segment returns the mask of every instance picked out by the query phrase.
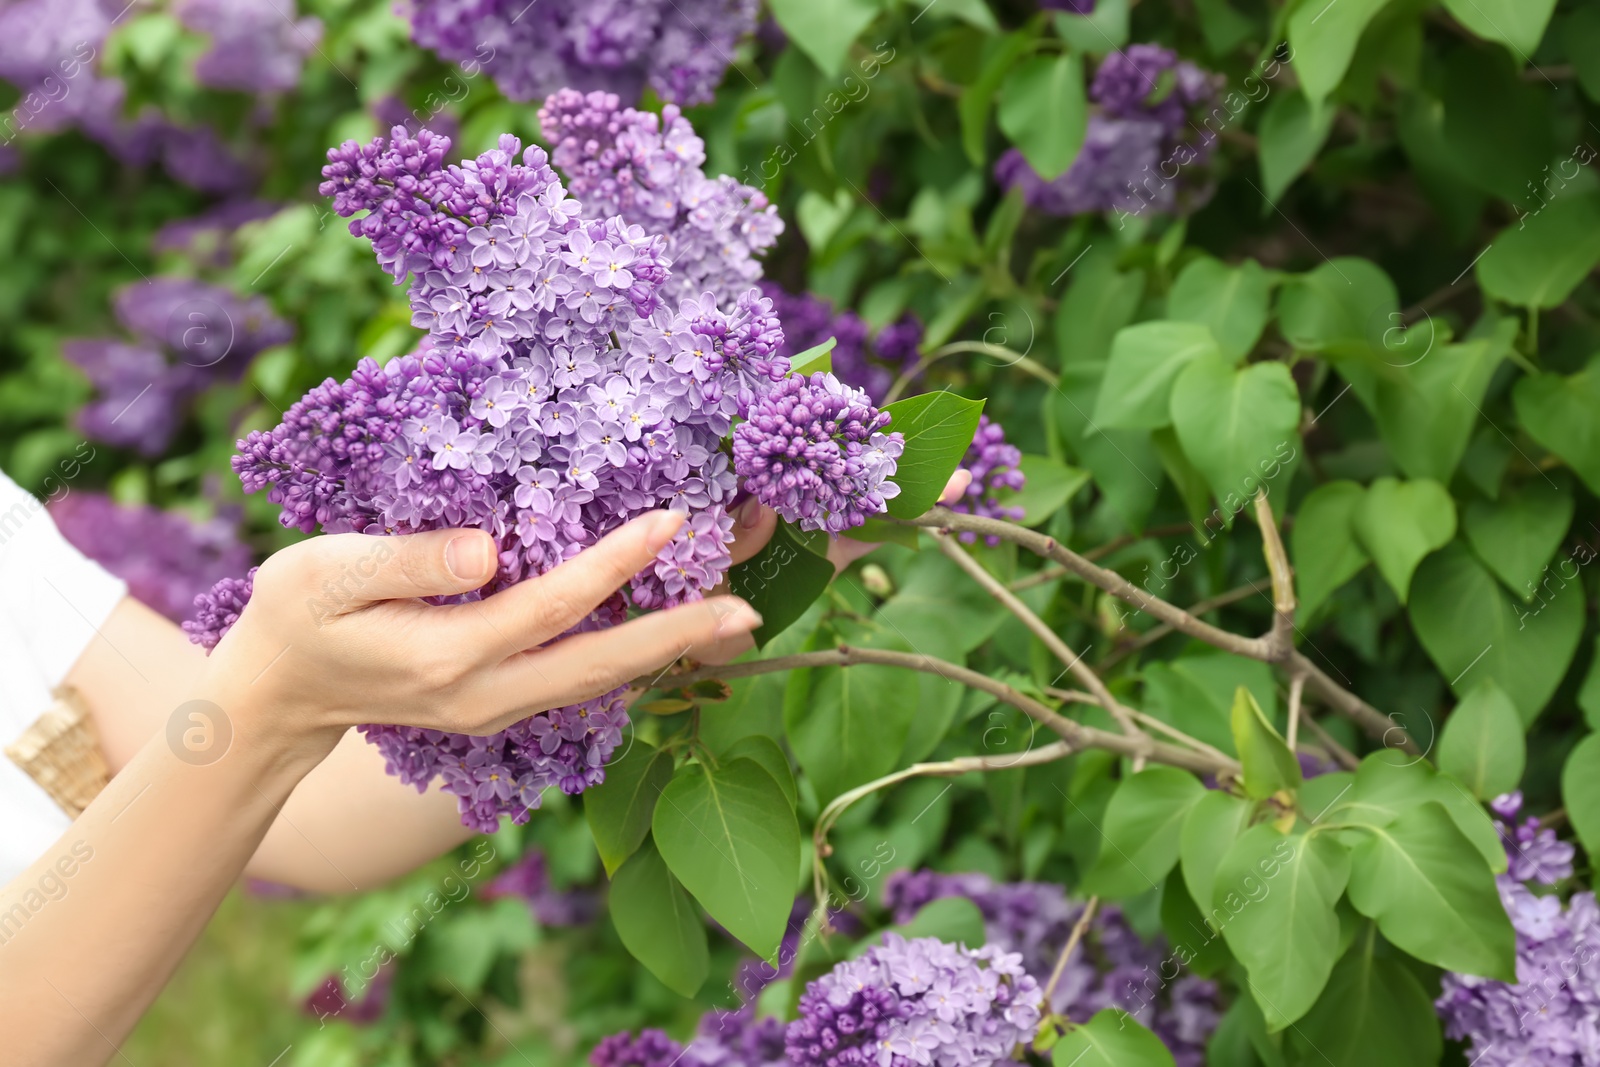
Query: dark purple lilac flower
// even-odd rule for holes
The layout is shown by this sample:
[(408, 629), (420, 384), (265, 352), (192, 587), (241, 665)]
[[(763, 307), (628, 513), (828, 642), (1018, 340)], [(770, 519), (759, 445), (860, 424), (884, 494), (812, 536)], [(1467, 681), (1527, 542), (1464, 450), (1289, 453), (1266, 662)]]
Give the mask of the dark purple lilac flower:
[[(1180, 1067), (1200, 1067), (1205, 1061), (1205, 1045), (1220, 1018), (1216, 983), (1191, 975), (1165, 980), (1163, 966), (1172, 959), (1163, 941), (1142, 942), (1115, 905), (1101, 908), (1080, 948), (1069, 961), (1052, 999), (1052, 1009), (1082, 1023), (1104, 1008), (1125, 1009), (1164, 1041)], [(884, 900), (896, 922), (907, 922), (929, 901), (949, 897), (971, 899), (984, 917), (987, 943), (1004, 951), (1020, 954), (1024, 971), (1046, 984), (1072, 928), (1082, 913), (1082, 905), (1068, 900), (1062, 887), (1049, 883), (998, 883), (980, 873), (947, 874), (930, 870), (896, 872), (886, 881)]]
[[(963, 498), (950, 506), (954, 511), (984, 517), (1016, 521), (1023, 518), (1023, 508), (1000, 503), (998, 493), (1002, 490), (1019, 491), (1025, 486), (1025, 477), (1020, 469), (1021, 451), (1005, 440), (1003, 427), (981, 414), (973, 441), (959, 466), (971, 472), (972, 480)], [(967, 532), (960, 535), (965, 543), (974, 543), (977, 535)], [(999, 544), (999, 538), (991, 536), (985, 539), (991, 546)]]
[(537, 848), (530, 848), (515, 864), (503, 871), (477, 892), (482, 898), (491, 900), (506, 897), (520, 898), (526, 902), (540, 925), (547, 927), (568, 927), (588, 924), (599, 912), (599, 901), (593, 892), (581, 890), (559, 891), (551, 886), (545, 854)]
[(221, 578), (209, 590), (196, 596), (191, 618), (180, 625), (192, 642), (208, 650), (213, 649), (226, 633), (238, 620), (249, 600), (257, 568), (251, 567), (242, 578)]
[(411, 18), (414, 41), (474, 75), (486, 72), (510, 99), (524, 101), (543, 97), (564, 86), (613, 92), (634, 103), (648, 83), (665, 101), (685, 106), (710, 102), (738, 42), (755, 28), (759, 5), (753, 0), (575, 0), (408, 0), (403, 9)]
[(636, 1037), (625, 1032), (611, 1035), (597, 1044), (590, 1054), (589, 1063), (594, 1067), (671, 1067), (679, 1062), (684, 1053), (683, 1046), (658, 1029), (644, 1029)]
[(1040, 0), (1039, 6), (1046, 10), (1056, 10), (1079, 15), (1088, 15), (1093, 13), (1096, 5), (1096, 0)]
[(304, 1001), (303, 1008), (306, 1014), (313, 1016), (321, 1022), (334, 1019), (358, 1026), (369, 1025), (381, 1018), (389, 1002), (394, 979), (395, 965), (392, 961), (378, 969), (377, 973), (353, 999), (348, 994), (338, 975), (331, 975)]
[(869, 515), (881, 512), (900, 487), (889, 481), (905, 443), (899, 432), (883, 433), (891, 418), (875, 408), (862, 391), (849, 388), (829, 373), (816, 372), (808, 378), (788, 377), (749, 407), (748, 417), (734, 430), (733, 465), (751, 493), (785, 519), (810, 530), (824, 530), (835, 535), (862, 524)]
[(197, 61), (196, 74), (202, 86), (259, 93), (288, 91), (298, 83), (304, 58), (318, 46), (322, 32), (321, 20), (313, 17), (296, 18), (294, 0), (177, 0), (174, 12), (186, 28), (208, 35), (212, 41), (211, 48)]
[(221, 578), (241, 573), (250, 565), (251, 553), (238, 539), (236, 523), (220, 517), (198, 523), (181, 514), (144, 506), (121, 506), (102, 494), (73, 491), (50, 506), (51, 515), (64, 537), (86, 555), (129, 584), (129, 593), (152, 609), (179, 623), (193, 613), (196, 597), (207, 592)]
[(898, 374), (915, 364), (923, 333), (922, 324), (909, 314), (880, 330), (876, 337), (869, 339), (870, 329), (851, 309), (836, 313), (829, 302), (810, 293), (790, 294), (774, 282), (762, 282), (762, 290), (773, 302), (774, 310), (783, 325), (786, 342), (781, 354), (792, 357), (832, 338), (837, 342), (831, 353), (832, 373), (847, 385), (864, 391), (876, 403), (883, 399)]
[(959, 1064), (983, 1067), (1008, 1061), (1019, 1044), (1031, 1038), (1041, 1019), (1039, 983), (1023, 971), (1020, 956), (989, 945), (975, 950), (929, 938), (908, 940), (889, 932), (881, 943), (858, 958), (844, 962), (809, 984), (799, 1003), (799, 1016), (786, 1030), (787, 1061), (795, 1067), (897, 1067), (932, 1064)]
[(995, 166), (996, 179), (1005, 187), (1021, 189), (1029, 205), (1044, 213), (1065, 216), (1095, 212), (1117, 211), (1137, 215), (1147, 210), (1164, 213), (1201, 206), (1207, 194), (1204, 169), (1216, 142), (1216, 131), (1197, 129), (1190, 117), (1210, 110), (1221, 87), (1221, 77), (1204, 71), (1164, 47), (1138, 43), (1103, 59), (1088, 92), (1097, 109), (1089, 118), (1085, 140), (1076, 159), (1064, 174), (1046, 182), (1015, 149), (1005, 152)]

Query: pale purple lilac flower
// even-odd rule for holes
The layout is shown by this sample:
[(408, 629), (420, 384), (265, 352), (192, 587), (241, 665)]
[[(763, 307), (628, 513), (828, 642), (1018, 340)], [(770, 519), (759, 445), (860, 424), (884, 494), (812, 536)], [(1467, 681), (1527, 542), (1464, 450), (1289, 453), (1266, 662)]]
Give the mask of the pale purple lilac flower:
[(322, 34), (322, 22), (314, 16), (297, 18), (294, 0), (177, 0), (174, 12), (184, 27), (210, 36), (212, 47), (197, 60), (196, 77), (201, 84), (212, 88), (241, 90), (254, 93), (281, 92), (293, 89), (299, 80), (304, 58), (317, 48)]
[[(1023, 518), (1023, 508), (1001, 503), (998, 496), (1001, 490), (1020, 491), (1027, 482), (1020, 466), (1022, 456), (1019, 449), (1005, 440), (1003, 426), (980, 414), (978, 429), (960, 465), (971, 473), (972, 479), (964, 496), (950, 507), (953, 511), (982, 517), (1015, 521)], [(976, 540), (976, 534), (965, 532), (960, 535), (962, 541), (970, 544)], [(1000, 538), (988, 535), (986, 542), (991, 546), (999, 544)]]
[(686, 106), (710, 102), (740, 40), (754, 30), (759, 7), (757, 0), (583, 0), (405, 0), (401, 8), (411, 19), (413, 40), (473, 74), (487, 73), (507, 97), (520, 102), (540, 98), (566, 86), (616, 93), (635, 103), (647, 85), (668, 102)]

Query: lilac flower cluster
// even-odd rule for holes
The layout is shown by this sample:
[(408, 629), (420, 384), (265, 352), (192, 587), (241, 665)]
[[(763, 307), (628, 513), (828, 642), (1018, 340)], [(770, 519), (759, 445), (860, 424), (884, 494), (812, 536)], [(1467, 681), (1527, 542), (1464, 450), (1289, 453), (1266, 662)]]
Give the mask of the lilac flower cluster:
[(787, 1063), (785, 1044), (785, 1023), (771, 1016), (757, 1017), (751, 1006), (737, 1012), (721, 1013), (713, 1011), (704, 1016), (693, 1039), (685, 1046), (658, 1029), (644, 1029), (636, 1036), (623, 1032), (611, 1035), (596, 1045), (588, 1058), (592, 1067), (774, 1067), (784, 1067)]
[(259, 93), (288, 91), (298, 83), (304, 58), (319, 45), (323, 24), (315, 16), (293, 19), (294, 5), (289, 3), (287, 12), (277, 0), (177, 0), (174, 13), (186, 28), (211, 36), (211, 48), (198, 59), (195, 73), (202, 86)]
[(1041, 1019), (1041, 988), (1023, 969), (1021, 956), (993, 946), (971, 949), (930, 938), (907, 939), (887, 932), (882, 943), (810, 983), (800, 1000), (798, 1017), (785, 1032), (789, 1062), (799, 1067), (906, 1067), (929, 1064), (991, 1065), (1008, 1060), (1020, 1042), (1031, 1038)]
[(833, 338), (837, 341), (831, 353), (832, 372), (844, 383), (864, 391), (875, 403), (884, 399), (897, 375), (915, 363), (923, 334), (922, 324), (909, 314), (880, 330), (875, 338), (869, 338), (869, 326), (850, 309), (837, 313), (829, 302), (810, 293), (791, 294), (770, 280), (762, 285), (764, 293), (773, 300), (776, 313), (784, 324), (786, 345), (782, 353), (791, 357)]
[(1213, 132), (1195, 135), (1189, 115), (1211, 109), (1222, 80), (1156, 44), (1138, 44), (1104, 58), (1090, 87), (1090, 98), (1099, 106), (1089, 119), (1086, 135), (1078, 156), (1065, 173), (1048, 182), (1041, 178), (1015, 148), (1005, 153), (996, 164), (995, 175), (1002, 186), (1020, 188), (1029, 206), (1047, 214), (1066, 216), (1095, 212), (1120, 211), (1137, 215), (1148, 209), (1169, 214), (1183, 203), (1192, 207), (1204, 202), (1199, 182), (1186, 174), (1181, 182), (1173, 178), (1181, 168), (1193, 175), (1207, 163), (1216, 140)]
[(1523, 881), (1548, 886), (1572, 876), (1573, 849), (1531, 818), (1513, 830), (1505, 824), (1513, 822), (1523, 805), (1520, 792), (1496, 798), (1490, 807), (1506, 822), (1498, 824), (1510, 864), (1509, 872), (1496, 877), (1500, 896), (1517, 934), (1516, 984), (1446, 972), (1436, 1006), (1450, 1038), (1467, 1042), (1467, 1059), (1484, 1067), (1592, 1067), (1600, 1063), (1600, 907), (1593, 892), (1574, 893), (1564, 907), (1559, 895), (1532, 892)]
[[(964, 498), (952, 505), (952, 510), (977, 516), (1015, 521), (1023, 518), (1023, 508), (1001, 503), (997, 494), (1002, 490), (1019, 491), (1025, 486), (1025, 477), (1020, 469), (1021, 451), (1005, 440), (1003, 426), (980, 414), (978, 429), (960, 465), (973, 476)], [(974, 543), (976, 534), (965, 532), (960, 535), (964, 543)], [(999, 543), (999, 537), (990, 536), (985, 539), (991, 547)]]
[(203, 267), (222, 268), (232, 262), (230, 243), (235, 233), (244, 225), (272, 216), (280, 209), (280, 205), (267, 201), (247, 198), (224, 202), (188, 218), (176, 219), (162, 225), (152, 238), (152, 248), (158, 252), (175, 252), (185, 254)]
[(188, 278), (160, 277), (123, 287), (113, 300), (117, 320), (136, 337), (133, 341), (104, 338), (71, 340), (62, 347), (65, 357), (83, 370), (99, 394), (79, 412), (79, 427), (91, 438), (156, 456), (165, 449), (179, 426), (190, 400), (214, 382), (237, 379), (256, 353), (289, 340), (293, 330), (259, 297), (241, 298), (229, 290)]
[[(1205, 1044), (1220, 1018), (1215, 983), (1189, 974), (1166, 984), (1161, 969), (1168, 954), (1161, 942), (1142, 942), (1115, 905), (1102, 908), (1079, 949), (1069, 961), (1052, 997), (1051, 1009), (1081, 1023), (1108, 1006), (1128, 1011), (1167, 1045), (1179, 1067), (1201, 1067), (1205, 1061)], [(999, 883), (980, 873), (947, 874), (930, 870), (895, 872), (885, 884), (885, 900), (896, 922), (907, 922), (931, 900), (958, 896), (973, 901), (984, 917), (987, 944), (1020, 955), (1024, 970), (1044, 984), (1084, 907), (1067, 899), (1062, 887), (1049, 883)]]
[(759, 6), (756, 0), (584, 0), (411, 0), (402, 7), (409, 13), (414, 41), (472, 72), (486, 71), (505, 95), (518, 102), (540, 98), (563, 86), (608, 90), (636, 102), (647, 83), (666, 101), (687, 106), (710, 102), (739, 41), (755, 29)]
[(331, 975), (306, 998), (302, 1006), (305, 1013), (323, 1021), (334, 1018), (346, 1023), (359, 1026), (370, 1025), (382, 1017), (390, 1001), (397, 965), (392, 961), (380, 969), (370, 982), (352, 999), (347, 993), (337, 975)]
[(191, 617), (180, 625), (192, 642), (208, 650), (212, 649), (238, 620), (250, 598), (257, 568), (251, 567), (242, 578), (225, 577), (217, 581), (209, 590), (196, 596)]
[(121, 506), (102, 494), (74, 491), (50, 505), (51, 516), (67, 541), (128, 584), (129, 592), (141, 602), (178, 623), (191, 614), (196, 597), (210, 590), (218, 579), (244, 571), (251, 563), (250, 550), (238, 539), (237, 524), (219, 516), (200, 523), (180, 514), (146, 506)]
[(478, 891), (478, 895), (488, 900), (512, 897), (524, 900), (540, 925), (547, 927), (568, 927), (582, 925), (592, 921), (599, 911), (599, 901), (593, 892), (580, 889), (560, 892), (551, 885), (546, 858), (539, 848), (530, 848), (517, 862), (502, 872)]
[(883, 511), (900, 487), (889, 481), (905, 443), (900, 433), (882, 433), (891, 416), (876, 409), (863, 391), (850, 388), (829, 375), (818, 371), (807, 378), (797, 376), (785, 379), (750, 405), (746, 420), (733, 431), (733, 460), (747, 490), (785, 519), (807, 530), (823, 530), (835, 535), (863, 523), (868, 515)]
[[(669, 276), (662, 238), (616, 217), (584, 219), (538, 147), (526, 150), (510, 135), (476, 159), (446, 166), (449, 139), (396, 127), (390, 138), (330, 150), (322, 188), (357, 235), (369, 237), (382, 266), (398, 280), (409, 276), (414, 322), (430, 331), (416, 353), (380, 366), (365, 359), (346, 382), (329, 380), (292, 405), (280, 426), (242, 440), (234, 465), (248, 491), (267, 490), (285, 525), (306, 531), (392, 533), (465, 526), (484, 528), (500, 544), (499, 572), (474, 598), (548, 570), (637, 515), (666, 506), (688, 514), (684, 527), (627, 589), (634, 606), (651, 610), (700, 598), (729, 568), (733, 521), (729, 510), (740, 480), (764, 476), (795, 512), (822, 516), (838, 530), (883, 507), (901, 440), (880, 432), (886, 418), (829, 379), (787, 380), (781, 330), (768, 302), (755, 288), (722, 300), (710, 292), (667, 305), (660, 293)], [(397, 776), (421, 789), (436, 775), (458, 799), (465, 824), (488, 831), (503, 814), (525, 822), (546, 786), (576, 793), (599, 782), (627, 719), (619, 689), (590, 701), (540, 714), (486, 739), (397, 726), (363, 726)], [(819, 488), (816, 502), (774, 477), (770, 460), (749, 471), (723, 449), (737, 417), (746, 451), (768, 458), (782, 445), (838, 454), (840, 482)], [(594, 631), (623, 622), (627, 606), (619, 594), (576, 628)], [(228, 619), (231, 601), (211, 606), (194, 639), (215, 642), (214, 623)], [(820, 416), (791, 425), (773, 413), (809, 404)]]
[[(763, 193), (726, 175), (709, 177), (703, 172), (705, 145), (675, 105), (667, 105), (660, 116), (623, 106), (616, 94), (563, 89), (549, 96), (539, 113), (542, 132), (553, 146), (551, 160), (566, 178), (568, 191), (582, 203), (586, 218), (616, 217), (667, 237), (665, 252), (673, 272), (660, 294), (668, 304), (709, 291), (719, 293), (741, 291), (762, 277), (758, 257), (774, 244), (784, 225)], [(788, 323), (780, 307), (777, 317)]]

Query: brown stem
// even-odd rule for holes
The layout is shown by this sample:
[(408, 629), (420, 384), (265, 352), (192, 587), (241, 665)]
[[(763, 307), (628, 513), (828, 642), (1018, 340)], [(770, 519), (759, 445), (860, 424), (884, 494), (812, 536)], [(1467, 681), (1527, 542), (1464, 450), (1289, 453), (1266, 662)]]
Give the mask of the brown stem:
[[(1081, 555), (1085, 560), (1096, 561), (1120, 549), (1144, 539), (1176, 536), (1195, 530), (1192, 524), (1180, 523), (1153, 528), (1142, 533), (1121, 535), (1105, 543), (1085, 551)], [(1064, 576), (1070, 573), (1065, 567), (1056, 566), (1045, 568), (1011, 583), (1009, 587), (1014, 591), (1022, 591)]]
[(1356, 770), (1359, 766), (1359, 759), (1329, 734), (1324, 727), (1302, 708), (1300, 718), (1307, 729), (1316, 736), (1318, 742), (1345, 770)]
[[(1187, 610), (1190, 614), (1198, 617), (1215, 609), (1233, 604), (1259, 592), (1268, 587), (1267, 579), (1261, 579), (1192, 604)], [(1174, 632), (1170, 625), (1162, 624), (1141, 635), (1133, 641), (1118, 647), (1099, 664), (1099, 669), (1108, 671), (1117, 662), (1146, 648)]]
[(1082, 912), (1071, 931), (1042, 994), (1042, 1001), (1046, 1012), (1050, 1011), (1051, 999), (1064, 973), (1065, 967), (1077, 945), (1081, 942), (1098, 907), (1099, 901), (1098, 896), (1093, 896), (1088, 899)]
[(1273, 591), (1274, 617), (1267, 639), (1269, 662), (1282, 663), (1294, 650), (1293, 640), (1295, 629), (1294, 618), (1296, 603), (1292, 570), (1265, 490), (1260, 490), (1255, 497), (1255, 509), (1263, 540), (1263, 550), (1268, 567)]
[[(1222, 759), (1231, 758), (1218, 749), (1148, 714), (1123, 705), (1123, 711), (1140, 724), (1165, 735), (1186, 746)], [(1045, 687), (1044, 693), (1063, 701), (1098, 705), (1100, 701), (1091, 694), (1082, 691)]]
[(1286, 743), (1292, 751), (1297, 747), (1299, 724), (1302, 715), (1302, 702), (1305, 680), (1304, 675), (1296, 674), (1291, 678), (1288, 706)]

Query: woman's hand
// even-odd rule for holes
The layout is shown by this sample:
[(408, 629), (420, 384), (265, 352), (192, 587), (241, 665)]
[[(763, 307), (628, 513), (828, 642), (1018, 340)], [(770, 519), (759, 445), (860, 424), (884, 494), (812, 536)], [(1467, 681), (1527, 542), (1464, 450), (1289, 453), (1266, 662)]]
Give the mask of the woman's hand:
[(611, 629), (556, 640), (650, 562), (684, 522), (682, 514), (665, 510), (639, 517), (549, 572), (473, 603), (435, 607), (416, 598), (467, 593), (492, 578), (496, 563), (494, 541), (479, 530), (445, 530), (391, 537), (344, 534), (313, 538), (272, 555), (257, 573), (250, 602), (210, 657), (199, 694), (221, 708), (235, 728), (331, 748), (350, 725), (374, 721), (472, 734), (490, 734), (536, 712), (592, 697), (758, 627), (761, 617), (741, 600), (727, 595), (648, 614)]

